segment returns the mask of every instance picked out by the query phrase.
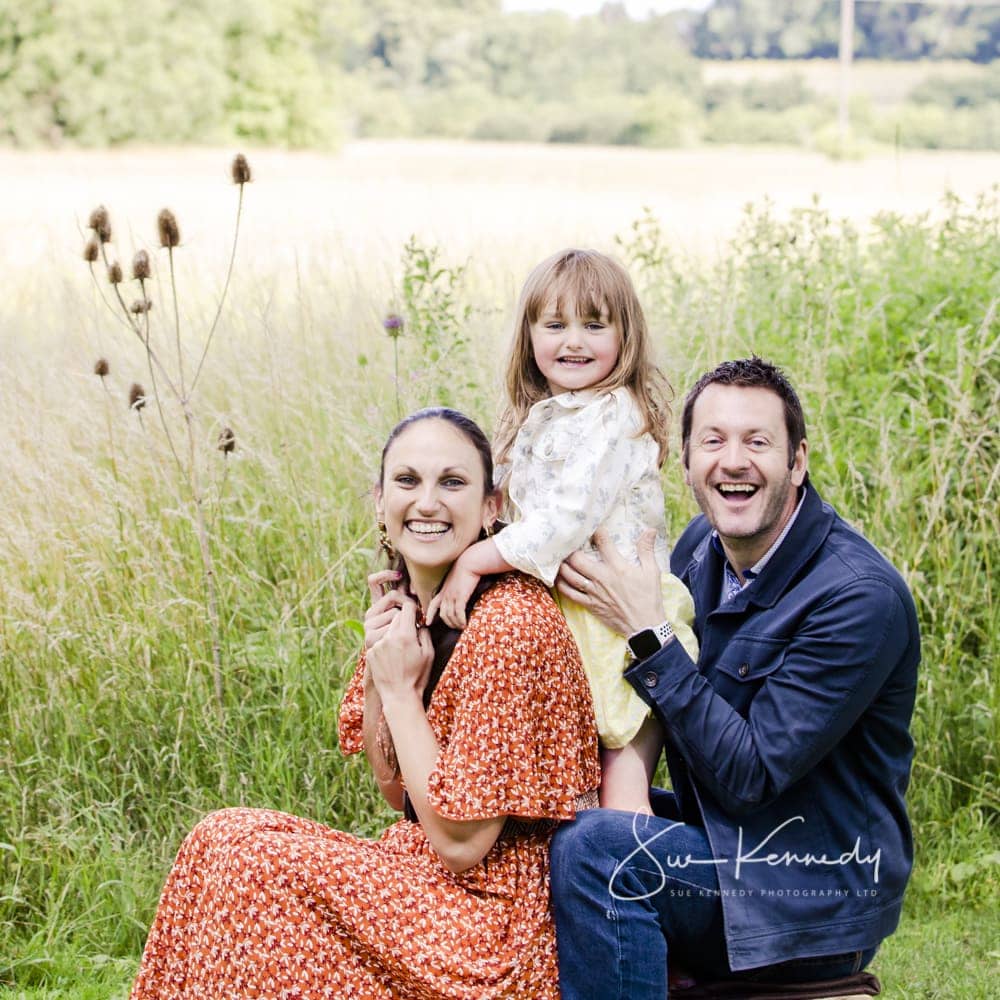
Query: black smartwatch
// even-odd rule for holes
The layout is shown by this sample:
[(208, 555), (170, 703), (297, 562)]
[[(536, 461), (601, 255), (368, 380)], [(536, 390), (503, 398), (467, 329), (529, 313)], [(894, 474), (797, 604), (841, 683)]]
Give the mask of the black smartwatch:
[(627, 644), (634, 657), (638, 660), (645, 659), (655, 654), (670, 640), (674, 633), (671, 624), (665, 621), (654, 628), (647, 628), (634, 633), (627, 638)]

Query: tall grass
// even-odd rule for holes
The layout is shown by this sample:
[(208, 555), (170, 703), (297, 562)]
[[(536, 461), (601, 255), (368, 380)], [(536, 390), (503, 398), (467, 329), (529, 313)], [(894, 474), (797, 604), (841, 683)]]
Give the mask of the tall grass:
[[(84, 969), (91, 978), (138, 955), (164, 873), (183, 834), (207, 810), (236, 803), (287, 809), (367, 836), (390, 819), (361, 763), (340, 758), (336, 737), (337, 704), (354, 662), (375, 540), (368, 494), (383, 437), (403, 408), (447, 398), (489, 425), (496, 399), (499, 345), (506, 341), (512, 278), (494, 259), (443, 263), (431, 252), (414, 255), (395, 285), (323, 266), (291, 275), (255, 260), (233, 278), (232, 300), (203, 376), (199, 432), (207, 464), (203, 486), (219, 590), (225, 713), (214, 710), (211, 627), (204, 610), (197, 534), (164, 475), (167, 447), (155, 424), (128, 410), (127, 387), (142, 355), (105, 327), (83, 275), (54, 282), (55, 300), (16, 289), (0, 303), (0, 328), (25, 331), (10, 347), (0, 477), (0, 980), (27, 987)], [(756, 351), (782, 364), (801, 391), (808, 419), (813, 477), (823, 494), (892, 558), (914, 589), (924, 634), (924, 662), (914, 730), (919, 751), (910, 797), (927, 892), (951, 892), (966, 902), (984, 901), (996, 882), (1000, 698), (996, 682), (1000, 371), (1000, 214), (995, 193), (972, 205), (949, 201), (942, 218), (884, 216), (862, 234), (813, 205), (779, 221), (765, 209), (748, 212), (729, 250), (713, 264), (686, 259), (665, 244), (658, 220), (646, 216), (622, 235), (620, 249), (640, 285), (668, 372), (678, 389), (722, 358)], [(381, 327), (381, 316), (406, 304), (406, 280), (441, 309), (451, 348), (440, 368), (428, 362), (428, 320), (394, 344)], [(666, 474), (670, 522), (676, 533), (693, 510), (674, 457)], [(215, 279), (203, 275), (202, 287), (180, 304), (183, 312), (211, 313)], [(234, 428), (238, 449), (227, 457), (213, 448), (220, 425)], [(91, 373), (96, 347), (111, 363), (105, 386)], [(418, 274), (413, 261), (438, 261)]]

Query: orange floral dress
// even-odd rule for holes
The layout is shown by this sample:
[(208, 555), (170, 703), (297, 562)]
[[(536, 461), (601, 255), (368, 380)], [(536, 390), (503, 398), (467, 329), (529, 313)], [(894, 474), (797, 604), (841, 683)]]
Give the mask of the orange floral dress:
[[(427, 790), (434, 809), (453, 821), (511, 817), (483, 862), (456, 876), (443, 866), (418, 823), (400, 819), (376, 841), (363, 840), (311, 821), (267, 810), (229, 809), (209, 815), (186, 838), (165, 885), (131, 996), (132, 1000), (279, 998), (420, 998), (558, 1000), (555, 933), (549, 911), (548, 846), (556, 821), (573, 819), (577, 801), (599, 785), (597, 738), (589, 689), (570, 632), (546, 590), (536, 581), (514, 573), (504, 577), (480, 598), (434, 691), (427, 714), (441, 750)], [(347, 690), (340, 713), (340, 744), (345, 753), (362, 751), (363, 659)]]

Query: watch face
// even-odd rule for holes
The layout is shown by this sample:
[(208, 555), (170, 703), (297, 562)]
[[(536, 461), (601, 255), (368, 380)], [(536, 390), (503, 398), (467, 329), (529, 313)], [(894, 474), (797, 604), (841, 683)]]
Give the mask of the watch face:
[(653, 629), (646, 629), (629, 638), (628, 644), (637, 659), (644, 659), (654, 654), (662, 647), (658, 637)]

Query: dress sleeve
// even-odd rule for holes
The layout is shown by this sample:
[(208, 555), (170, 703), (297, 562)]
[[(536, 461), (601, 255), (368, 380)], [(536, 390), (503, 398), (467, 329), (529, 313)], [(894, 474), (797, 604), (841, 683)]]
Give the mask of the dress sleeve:
[(605, 394), (584, 408), (558, 418), (555, 426), (545, 434), (541, 458), (523, 486), (530, 506), (520, 511), (521, 517), (506, 527), (495, 539), (500, 555), (512, 566), (539, 579), (551, 587), (563, 560), (587, 543), (597, 528), (604, 522), (624, 489), (632, 484), (643, 461), (636, 436), (638, 425), (635, 405), (627, 390)]
[(364, 651), (362, 652), (353, 676), (349, 682), (340, 706), (338, 739), (341, 752), (348, 755), (364, 751), (363, 732), (364, 700), (364, 686), (366, 667)]
[(577, 797), (597, 787), (600, 780), (596, 729), (590, 693), (573, 638), (549, 594), (536, 581), (517, 576), (502, 582), (481, 599), (453, 655), (463, 657), (463, 677), (451, 731), (428, 781), (428, 797), (432, 806), (447, 819), (467, 820), (514, 816), (535, 819), (572, 820)]

